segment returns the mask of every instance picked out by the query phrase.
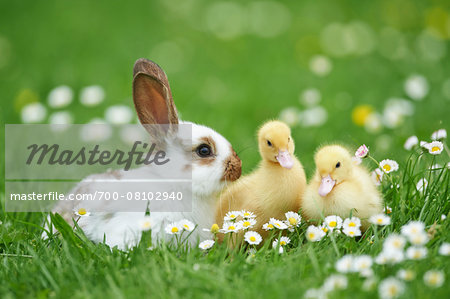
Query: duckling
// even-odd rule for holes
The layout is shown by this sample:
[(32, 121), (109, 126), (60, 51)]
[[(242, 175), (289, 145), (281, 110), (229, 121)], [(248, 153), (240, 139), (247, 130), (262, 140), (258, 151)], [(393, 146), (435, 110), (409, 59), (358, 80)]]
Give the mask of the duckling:
[(316, 166), (316, 171), (307, 188), (301, 205), (303, 216), (307, 219), (318, 221), (322, 216), (337, 215), (343, 218), (349, 217), (351, 212), (355, 216), (361, 219), (362, 227), (363, 231), (369, 226), (368, 219), (370, 216), (382, 212), (383, 201), (381, 196), (374, 183), (373, 183), (367, 170), (353, 161), (351, 155), (348, 150), (341, 146), (337, 145), (329, 145), (321, 148), (317, 151), (314, 158)]
[(257, 223), (252, 229), (264, 236), (267, 234), (262, 228), (263, 224), (267, 223), (271, 218), (284, 219), (284, 214), (289, 211), (298, 211), (300, 207), (300, 203), (306, 186), (306, 177), (302, 164), (294, 155), (295, 146), (291, 134), (290, 128), (282, 122), (278, 121), (269, 121), (262, 126), (258, 132), (258, 140), (259, 152), (262, 158), (256, 170), (233, 183), (221, 194), (216, 213), (216, 223), (222, 226), (224, 217), (228, 211), (232, 211), (245, 210), (253, 212), (256, 216)]

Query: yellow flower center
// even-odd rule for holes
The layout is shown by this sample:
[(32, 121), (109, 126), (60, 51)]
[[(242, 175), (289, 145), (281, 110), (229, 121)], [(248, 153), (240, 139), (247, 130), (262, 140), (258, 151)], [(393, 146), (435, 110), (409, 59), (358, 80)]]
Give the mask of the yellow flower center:
[(309, 239), (313, 239), (315, 236), (315, 234), (313, 233), (309, 233), (308, 235)]
[(176, 227), (172, 227), (171, 232), (173, 233), (177, 233), (178, 232), (178, 228)]
[(289, 218), (289, 222), (292, 226), (293, 225), (297, 224), (297, 220), (293, 217), (291, 217)]
[(143, 224), (144, 229), (145, 228), (149, 228), (151, 226), (149, 221), (145, 221)]
[(389, 171), (391, 170), (391, 166), (389, 164), (385, 164), (383, 167), (384, 170), (388, 172)]
[(354, 232), (353, 231), (349, 231), (350, 236), (351, 235), (354, 235)]
[(229, 230), (235, 230), (235, 226), (229, 226)]
[(282, 246), (286, 245), (286, 242), (285, 241), (281, 241), (280, 244)]
[(183, 225), (186, 230), (189, 230), (190, 229), (188, 225), (185, 224)]
[(271, 224), (268, 224), (268, 228), (272, 228), (271, 229), (275, 227)]
[(328, 231), (329, 230), (325, 227), (323, 227), (322, 229), (326, 234)]
[(251, 240), (249, 241), (255, 242), (256, 241), (256, 237), (255, 236), (251, 236), (249, 239)]
[(245, 217), (247, 217), (251, 215), (247, 212), (246, 212), (242, 215)]
[(396, 286), (390, 286), (388, 290), (391, 295), (393, 296), (397, 294), (397, 290)]
[(437, 275), (432, 275), (430, 278), (429, 282), (431, 285), (435, 285), (438, 284), (438, 279)]
[(337, 226), (337, 222), (335, 221), (331, 221), (329, 224), (330, 227), (336, 227)]
[(81, 208), (78, 210), (78, 214), (81, 215), (86, 215), (87, 211), (85, 210), (87, 209)]
[(383, 223), (383, 219), (382, 218), (378, 218), (377, 220), (377, 224), (378, 222), (379, 224)]
[(434, 146), (433, 148), (432, 146), (431, 152), (436, 152), (440, 150), (440, 148), (436, 146)]
[(252, 224), (248, 221), (245, 221), (243, 224), (244, 227), (247, 227), (251, 225)]
[(416, 251), (413, 256), (416, 260), (417, 259), (421, 257), (421, 254), (417, 251)]
[(219, 226), (217, 224), (213, 224), (211, 227), (211, 232), (216, 233), (219, 231)]
[(347, 225), (350, 227), (356, 227), (356, 224), (353, 222), (351, 222)]
[(280, 227), (280, 224), (279, 223), (275, 223), (276, 226)]
[(228, 217), (233, 218), (237, 217), (233, 214), (232, 214)]

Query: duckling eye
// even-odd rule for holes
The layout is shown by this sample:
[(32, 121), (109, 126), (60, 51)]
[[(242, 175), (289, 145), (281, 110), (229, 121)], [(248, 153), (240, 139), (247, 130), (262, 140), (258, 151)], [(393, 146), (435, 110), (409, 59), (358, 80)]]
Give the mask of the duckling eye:
[(342, 163), (338, 162), (337, 161), (336, 168), (338, 168), (342, 165), (340, 164)]
[(272, 143), (268, 140), (267, 139), (267, 144), (268, 146), (272, 146)]

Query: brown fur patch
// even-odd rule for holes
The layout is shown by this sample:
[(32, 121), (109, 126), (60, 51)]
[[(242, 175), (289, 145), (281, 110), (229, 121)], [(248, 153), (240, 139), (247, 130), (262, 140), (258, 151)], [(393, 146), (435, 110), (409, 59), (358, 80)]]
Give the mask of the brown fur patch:
[(226, 159), (224, 163), (225, 165), (225, 169), (224, 174), (222, 178), (222, 180), (230, 181), (234, 181), (238, 179), (241, 175), (241, 170), (242, 162), (232, 147), (231, 149), (232, 155), (227, 159)]

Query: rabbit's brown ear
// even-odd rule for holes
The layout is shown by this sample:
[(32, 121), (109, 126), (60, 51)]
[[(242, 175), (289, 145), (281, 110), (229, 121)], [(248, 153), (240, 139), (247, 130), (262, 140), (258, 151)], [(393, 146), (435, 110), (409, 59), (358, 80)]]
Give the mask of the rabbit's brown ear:
[(149, 60), (141, 58), (135, 62), (133, 73), (133, 99), (139, 120), (144, 126), (147, 124), (171, 124), (178, 125), (178, 117), (176, 108), (172, 96), (167, 77), (163, 70), (155, 63)]

